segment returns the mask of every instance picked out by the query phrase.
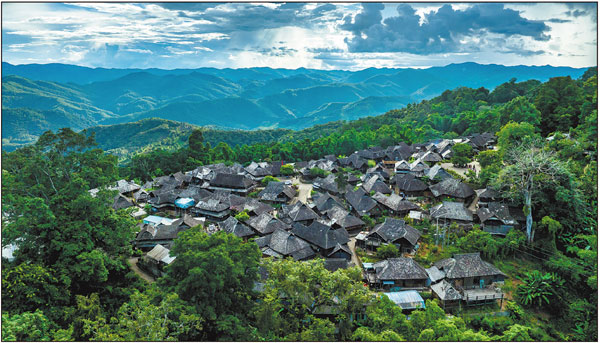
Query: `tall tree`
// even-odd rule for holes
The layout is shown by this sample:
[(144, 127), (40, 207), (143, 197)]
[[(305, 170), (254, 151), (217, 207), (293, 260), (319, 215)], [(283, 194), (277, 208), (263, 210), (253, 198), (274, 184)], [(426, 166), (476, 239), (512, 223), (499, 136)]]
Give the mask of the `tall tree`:
[(531, 143), (516, 147), (508, 151), (503, 162), (507, 164), (505, 168), (501, 170), (495, 182), (496, 188), (501, 189), (505, 195), (514, 199), (521, 199), (524, 204), (524, 211), (527, 217), (526, 224), (526, 231), (528, 242), (532, 243), (534, 236), (532, 229), (533, 218), (532, 213), (532, 198), (537, 195), (541, 188), (548, 184), (559, 184), (562, 182), (571, 182), (572, 178), (566, 164), (560, 161), (555, 157), (555, 153), (547, 149), (542, 148), (539, 143)]
[(258, 266), (261, 255), (257, 245), (251, 242), (245, 244), (239, 237), (220, 231), (209, 236), (199, 226), (187, 230), (179, 235), (171, 251), (171, 255), (176, 258), (167, 269), (167, 275), (159, 280), (159, 285), (169, 292), (176, 292), (181, 299), (196, 307), (197, 313), (201, 314), (205, 323), (202, 337), (197, 337), (193, 339), (210, 340), (226, 337), (233, 339), (240, 339), (249, 334), (249, 325), (246, 317), (253, 305), (252, 298), (254, 283), (258, 278)]

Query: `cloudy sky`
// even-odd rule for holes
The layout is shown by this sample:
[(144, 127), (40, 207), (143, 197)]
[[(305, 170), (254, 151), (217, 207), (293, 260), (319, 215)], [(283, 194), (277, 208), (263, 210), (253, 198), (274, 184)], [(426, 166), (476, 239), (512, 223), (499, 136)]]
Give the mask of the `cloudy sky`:
[(583, 67), (596, 65), (597, 51), (597, 3), (450, 3), (349, 3), (70, 3), (2, 3), (2, 60), (14, 64), (37, 63), (66, 63), (92, 67), (145, 68), (252, 67), (338, 69), (356, 70), (371, 67), (425, 67), (464, 62), (492, 63), (508, 65), (545, 65)]

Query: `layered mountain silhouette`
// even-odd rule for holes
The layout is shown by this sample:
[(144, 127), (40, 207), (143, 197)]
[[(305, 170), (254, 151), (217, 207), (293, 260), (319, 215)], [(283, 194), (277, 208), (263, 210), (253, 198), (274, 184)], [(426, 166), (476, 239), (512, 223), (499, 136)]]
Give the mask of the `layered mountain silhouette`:
[(568, 75), (574, 78), (581, 76), (586, 70), (566, 67), (481, 65), (474, 63), (453, 64), (425, 69), (381, 69), (371, 68), (359, 71), (298, 69), (294, 70), (265, 68), (223, 69), (208, 68), (164, 70), (160, 69), (117, 69), (89, 68), (65, 64), (25, 65), (14, 65), (2, 62), (2, 149), (10, 150), (33, 141), (44, 131), (67, 127), (78, 130), (94, 126), (135, 122), (145, 118), (162, 118), (202, 126), (209, 125), (220, 128), (243, 129), (277, 128), (300, 129), (332, 121), (357, 119), (366, 116), (375, 115), (438, 95), (445, 90), (463, 86), (492, 88), (513, 78), (522, 81), (530, 79), (545, 81), (551, 77)]

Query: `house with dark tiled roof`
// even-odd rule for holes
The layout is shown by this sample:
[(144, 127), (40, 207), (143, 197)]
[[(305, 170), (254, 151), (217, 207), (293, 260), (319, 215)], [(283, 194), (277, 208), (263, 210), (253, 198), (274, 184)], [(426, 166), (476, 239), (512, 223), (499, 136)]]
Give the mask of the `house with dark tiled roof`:
[(377, 166), (367, 169), (367, 170), (365, 174), (365, 178), (368, 179), (372, 176), (374, 175), (378, 175), (382, 177), (384, 182), (388, 180), (389, 180), (390, 176), (386, 169), (380, 164), (375, 165)]
[(388, 196), (381, 193), (376, 193), (373, 197), (376, 201), (382, 205), (384, 209), (387, 209), (392, 215), (404, 217), (412, 210), (420, 210), (420, 207), (413, 203), (409, 201), (405, 200), (397, 194), (392, 194)]
[(252, 180), (257, 181), (262, 180), (265, 176), (270, 175), (272, 176), (272, 167), (268, 162), (263, 162), (257, 163), (253, 161), (246, 167), (244, 169), (247, 174)]
[(239, 222), (235, 217), (229, 217), (224, 221), (218, 224), (224, 231), (228, 233), (233, 234), (247, 241), (249, 237), (255, 236), (257, 234), (253, 230), (243, 223)]
[(411, 148), (405, 143), (402, 142), (395, 146), (391, 146), (385, 149), (385, 154), (384, 159), (391, 161), (395, 161), (408, 160), (412, 154)]
[(345, 167), (349, 167), (353, 169), (358, 170), (364, 173), (368, 168), (367, 159), (363, 158), (363, 157), (356, 153), (354, 153), (347, 157), (348, 158), (343, 158), (339, 159), (339, 162), (341, 166)]
[(250, 179), (243, 175), (237, 174), (217, 173), (215, 177), (210, 181), (209, 189), (214, 190), (222, 190), (244, 195), (252, 191), (256, 186), (254, 182)]
[(456, 223), (462, 226), (469, 226), (473, 224), (473, 214), (470, 210), (465, 207), (464, 203), (458, 202), (448, 202), (446, 201), (433, 207), (429, 209), (430, 214), (431, 222), (440, 225), (444, 226), (449, 225), (452, 223)]
[(126, 197), (120, 194), (119, 194), (115, 196), (112, 207), (115, 210), (125, 209), (133, 206), (134, 205), (132, 201)]
[(367, 279), (371, 287), (379, 289), (396, 291), (403, 290), (424, 290), (428, 284), (428, 275), (423, 267), (411, 258), (404, 258), (392, 258), (374, 263), (372, 272), (367, 272)]
[(325, 217), (329, 219), (328, 221), (328, 225), (335, 229), (340, 228), (344, 229), (350, 234), (354, 235), (361, 231), (365, 227), (365, 223), (360, 219), (353, 215), (345, 209), (338, 206), (334, 206), (324, 212)]
[(345, 208), (341, 199), (328, 193), (318, 193), (313, 196), (313, 203), (314, 205), (313, 210), (320, 214), (324, 214), (325, 212), (333, 207), (338, 207)]
[(445, 279), (449, 281), (454, 287), (458, 287), (458, 290), (481, 289), (496, 282), (504, 282), (506, 275), (493, 265), (481, 259), (480, 253), (471, 253), (467, 254), (456, 254), (451, 258), (443, 259), (433, 264), (440, 270), (445, 273)]
[(427, 169), (428, 171), (429, 167), (429, 166), (423, 162), (419, 160), (415, 160), (415, 161), (409, 164), (410, 168), (409, 173), (415, 176), (420, 177), (424, 176)]
[(283, 258), (289, 256), (293, 257), (296, 260), (303, 260), (312, 258), (316, 255), (312, 249), (310, 244), (302, 239), (297, 237), (290, 232), (280, 229), (276, 229), (272, 234), (257, 238), (254, 240), (261, 250), (264, 256), (268, 257)]
[(425, 176), (431, 181), (439, 182), (444, 180), (453, 178), (453, 176), (448, 173), (445, 169), (443, 169), (441, 165), (435, 165), (428, 170), (427, 169), (426, 174)]
[(258, 199), (268, 202), (277, 203), (287, 203), (291, 201), (294, 197), (296, 195), (296, 191), (291, 187), (287, 185), (283, 182), (279, 182), (271, 181), (258, 195)]
[(506, 236), (507, 233), (512, 229), (519, 226), (519, 222), (511, 216), (508, 205), (496, 202), (490, 202), (487, 207), (482, 207), (478, 209), (477, 216), (483, 230), (494, 235)]
[(375, 251), (379, 246), (387, 244), (393, 244), (397, 246), (402, 253), (409, 253), (415, 250), (419, 239), (421, 237), (421, 233), (416, 229), (407, 224), (404, 220), (396, 219), (388, 217), (385, 222), (377, 225), (361, 240), (357, 235), (356, 244), (363, 249)]
[(291, 229), (291, 226), (284, 223), (280, 220), (274, 217), (267, 213), (263, 213), (245, 221), (246, 224), (257, 232), (262, 236), (267, 235), (273, 232), (278, 229), (287, 230)]
[(191, 212), (201, 216), (205, 216), (208, 220), (217, 221), (221, 221), (225, 219), (230, 213), (230, 205), (226, 202), (220, 199), (213, 195), (208, 197), (200, 200), (196, 204), (191, 210)]
[(437, 283), (430, 286), (432, 293), (433, 297), (439, 300), (439, 303), (443, 309), (452, 308), (458, 307), (463, 297), (461, 293), (455, 288), (454, 288), (452, 284), (446, 280), (441, 280), (443, 281)]
[(333, 229), (329, 226), (319, 222), (315, 221), (309, 227), (295, 222), (292, 226), (292, 233), (296, 236), (301, 238), (310, 244), (313, 250), (325, 257), (336, 258), (347, 258), (349, 261), (351, 257), (351, 253), (347, 244), (349, 240), (348, 232), (344, 229)]
[(160, 244), (167, 248), (171, 247), (173, 241), (179, 233), (193, 227), (201, 224), (202, 222), (188, 215), (184, 215), (183, 217), (175, 220), (168, 224), (160, 224), (156, 226), (145, 224), (140, 224), (142, 225), (141, 229), (137, 235), (134, 244), (135, 247), (143, 250), (147, 250), (152, 248), (158, 244)]
[(148, 272), (156, 278), (160, 277), (165, 275), (164, 268), (173, 262), (177, 258), (170, 256), (170, 250), (159, 244), (154, 246), (150, 251), (140, 258), (137, 264), (140, 268)]
[(380, 147), (376, 146), (374, 147), (369, 147), (369, 148), (358, 151), (357, 154), (365, 159), (370, 160), (374, 160), (377, 162), (383, 160), (386, 154), (386, 151)]
[(292, 205), (283, 205), (281, 209), (281, 215), (280, 217), (283, 222), (287, 224), (297, 223), (301, 223), (305, 225), (309, 225), (315, 220), (320, 217), (310, 208), (305, 204), (301, 202), (298, 202)]
[(443, 159), (440, 155), (436, 153), (431, 151), (426, 151), (423, 155), (419, 157), (420, 161), (424, 162), (430, 165), (434, 165), (437, 163), (442, 161)]
[(169, 188), (165, 189), (161, 188), (161, 189), (149, 192), (150, 197), (149, 197), (147, 202), (156, 210), (163, 211), (175, 211), (175, 200), (179, 197), (180, 189), (173, 188)]
[(382, 177), (378, 175), (373, 175), (364, 182), (362, 186), (365, 190), (365, 191), (369, 193), (373, 192), (377, 192), (385, 194), (391, 194), (392, 192), (390, 188), (381, 180)]
[(481, 189), (475, 190), (476, 193), (478, 197), (478, 203), (479, 207), (486, 207), (488, 203), (493, 202), (495, 202), (501, 200), (502, 198), (501, 194), (493, 189), (488, 187), (488, 188)]
[[(313, 188), (320, 191), (327, 192), (331, 194), (336, 195), (345, 192), (345, 189), (340, 189), (336, 180), (336, 174), (330, 174), (323, 178), (317, 177), (313, 182)], [(352, 186), (347, 185), (346, 189), (347, 188)]]
[(349, 191), (345, 193), (345, 198), (353, 211), (360, 217), (367, 215), (372, 216), (370, 217), (381, 215), (381, 210), (378, 205), (378, 203), (367, 194), (364, 189), (360, 188), (355, 191)]
[(392, 183), (395, 184), (395, 187), (398, 193), (402, 193), (407, 197), (413, 198), (426, 195), (426, 193), (428, 190), (428, 186), (422, 181), (418, 178), (411, 174), (396, 174), (392, 179)]
[(467, 184), (463, 183), (456, 179), (447, 179), (437, 184), (433, 185), (429, 187), (434, 197), (438, 199), (441, 199), (445, 197), (450, 197), (456, 199), (456, 201), (468, 203), (472, 200), (475, 194), (474, 190), (469, 186)]
[(396, 174), (405, 174), (409, 173), (411, 168), (410, 163), (409, 163), (405, 160), (401, 160), (397, 162), (396, 162), (394, 166), (394, 171), (395, 169)]

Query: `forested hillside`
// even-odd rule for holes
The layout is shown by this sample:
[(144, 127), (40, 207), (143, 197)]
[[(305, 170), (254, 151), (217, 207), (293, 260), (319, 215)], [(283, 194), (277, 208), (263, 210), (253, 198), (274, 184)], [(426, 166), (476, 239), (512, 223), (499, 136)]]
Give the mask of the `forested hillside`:
[[(279, 131), (238, 132), (198, 129), (190, 125), (152, 119), (95, 131), (96, 139), (112, 149), (137, 147), (144, 140), (161, 139), (155, 144), (181, 144), (177, 151), (156, 150), (134, 156), (128, 164), (119, 168), (117, 158), (97, 148), (91, 135), (77, 133), (67, 128), (42, 134), (35, 144), (2, 154), (2, 246), (14, 246), (14, 259), (2, 261), (2, 339), (22, 341), (56, 340), (145, 341), (180, 340), (295, 341), (598, 341), (597, 234), (597, 68), (591, 68), (578, 78), (554, 77), (546, 81), (505, 82), (494, 89), (461, 87), (384, 114), (343, 123), (323, 125), (296, 132)], [(474, 188), (491, 187), (522, 209), (529, 219), (526, 230), (513, 230), (503, 238), (474, 227), (467, 232), (455, 226), (445, 246), (436, 243), (434, 222), (413, 223), (424, 233), (414, 260), (429, 263), (460, 253), (478, 252), (508, 275), (504, 288), (513, 295), (494, 316), (485, 313), (486, 307), (460, 310), (448, 317), (437, 300), (427, 299), (425, 306), (411, 312), (409, 318), (394, 302), (365, 286), (359, 267), (328, 271), (321, 259), (300, 262), (289, 259), (263, 258), (255, 239), (245, 240), (225, 231), (208, 234), (202, 225), (191, 227), (175, 235), (171, 263), (154, 284), (147, 283), (131, 271), (128, 259), (142, 255), (130, 245), (140, 226), (128, 210), (113, 210), (116, 192), (104, 188), (122, 178), (140, 183), (160, 177), (215, 163), (248, 165), (252, 161), (277, 161), (296, 162), (350, 154), (367, 147), (417, 143), (490, 131), (497, 134), (497, 150), (484, 150), (477, 155), (453, 147), (454, 154), (479, 162), (482, 171), (459, 178)], [(226, 134), (237, 135), (228, 145), (219, 138)], [(241, 211), (230, 218), (243, 221), (249, 211)], [(112, 147), (111, 134), (119, 139)], [(364, 216), (372, 228), (374, 219)], [(95, 197), (88, 191), (98, 187)]]
[(3, 149), (10, 150), (33, 141), (45, 130), (58, 128), (56, 123), (79, 130), (94, 126), (125, 123), (154, 117), (204, 126), (239, 129), (281, 128), (300, 129), (332, 121), (345, 120), (349, 121), (403, 107), (410, 103), (432, 98), (445, 90), (463, 86), (492, 88), (514, 77), (520, 81), (532, 79), (544, 81), (553, 76), (570, 76), (577, 79), (586, 69), (551, 67), (484, 65), (472, 63), (455, 64), (427, 69), (367, 69), (357, 72), (333, 70), (251, 68), (247, 69), (216, 69), (212, 68), (164, 70), (154, 69), (94, 69), (65, 65), (11, 65), (3, 62), (2, 95), (3, 118), (9, 124), (2, 127)]

